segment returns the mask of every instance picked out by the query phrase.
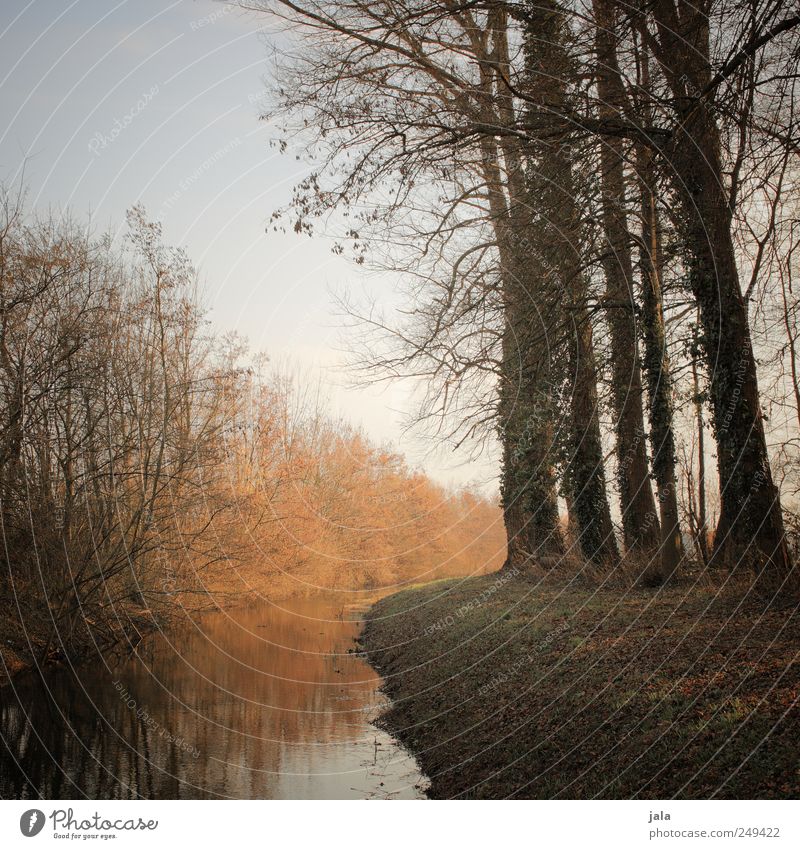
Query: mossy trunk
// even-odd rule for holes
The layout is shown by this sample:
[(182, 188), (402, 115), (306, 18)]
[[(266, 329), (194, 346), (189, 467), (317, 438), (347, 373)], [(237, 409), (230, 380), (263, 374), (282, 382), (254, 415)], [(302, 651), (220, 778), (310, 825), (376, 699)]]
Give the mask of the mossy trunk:
[(684, 186), (690, 285), (699, 305), (703, 336), (703, 346), (708, 366), (712, 420), (718, 448), (717, 453), (720, 484), (720, 515), (714, 536), (713, 559), (733, 569), (749, 566), (755, 570), (760, 585), (768, 593), (779, 590), (789, 578), (792, 566), (787, 546), (778, 490), (773, 481), (766, 444), (754, 353), (752, 349), (747, 310), (741, 294), (731, 231), (731, 216), (722, 189), (722, 173), (715, 130), (705, 116), (697, 113), (686, 127), (690, 139), (676, 146), (673, 162)]
[[(575, 166), (579, 153), (574, 139), (565, 136), (557, 141), (532, 141), (528, 147), (528, 197), (531, 210), (530, 235), (531, 259), (542, 271), (544, 299), (552, 305), (546, 319), (552, 362), (560, 374), (560, 397), (565, 415), (565, 433), (559, 441), (562, 449), (563, 485), (571, 504), (582, 554), (589, 560), (607, 567), (619, 559), (608, 499), (599, 416), (596, 367), (587, 278), (581, 263), (586, 241)], [(568, 84), (575, 72), (567, 47), (569, 32), (562, 9), (555, 2), (528, 4), (529, 26), (526, 42), (526, 93), (529, 103), (527, 121), (531, 139), (549, 138), (553, 107), (567, 106)]]
[(520, 316), (513, 306), (514, 297), (507, 300), (507, 313), (500, 395), (500, 433), (503, 453), (501, 487), (501, 498), (508, 540), (507, 566), (514, 566), (563, 554), (564, 548), (559, 521), (554, 463), (555, 459), (552, 429), (552, 412), (546, 374), (541, 374), (537, 364), (529, 362), (532, 354), (541, 351), (536, 339), (531, 339), (529, 320), (513, 321)]
[(546, 338), (530, 319), (537, 296), (535, 269), (522, 248), (526, 243), (519, 174), (515, 180), (504, 181), (498, 165), (497, 149), (486, 139), (482, 145), (482, 165), (489, 189), (489, 198), (499, 257), (504, 323), (498, 397), (498, 434), (502, 447), (501, 500), (507, 537), (506, 569), (520, 567), (539, 557), (559, 556), (565, 551), (559, 522), (554, 465), (556, 459), (552, 437), (552, 419), (548, 400), (551, 396), (547, 360)]
[(665, 48), (669, 51), (670, 67), (665, 70), (673, 90), (677, 129), (665, 153), (681, 205), (689, 283), (699, 307), (703, 335), (702, 342), (708, 366), (712, 421), (716, 438), (721, 505), (711, 559), (734, 569), (754, 569), (759, 587), (769, 595), (797, 585), (786, 541), (779, 494), (772, 477), (765, 437), (755, 359), (751, 342), (747, 308), (741, 292), (732, 232), (732, 212), (723, 174), (720, 134), (713, 111), (695, 95), (708, 89), (711, 79), (708, 19), (694, 7), (682, 1), (678, 10), (671, 0), (657, 0), (653, 8)]

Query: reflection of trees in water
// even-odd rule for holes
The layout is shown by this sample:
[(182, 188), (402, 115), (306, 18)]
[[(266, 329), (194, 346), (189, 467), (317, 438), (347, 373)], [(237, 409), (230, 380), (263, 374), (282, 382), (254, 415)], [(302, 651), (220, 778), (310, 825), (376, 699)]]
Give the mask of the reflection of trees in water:
[(86, 684), (90, 697), (82, 693), (72, 674), (66, 672), (48, 677), (49, 692), (39, 681), (29, 682), (19, 690), (19, 704), (5, 704), (9, 700), (4, 692), (4, 707), (0, 719), (6, 745), (0, 752), (0, 789), (5, 797), (79, 798), (85, 796), (97, 798), (121, 799), (158, 795), (181, 796), (177, 778), (182, 771), (175, 757), (175, 747), (156, 737), (156, 732), (122, 702), (105, 671), (95, 682)]
[[(353, 623), (335, 621), (337, 611), (319, 602), (297, 603), (301, 617), (267, 607), (230, 616), (214, 615), (171, 635), (174, 648), (164, 640), (153, 641), (154, 648), (113, 671), (98, 662), (81, 668), (77, 674), (64, 670), (47, 674), (47, 687), (37, 677), (0, 693), (0, 727), (5, 745), (0, 747), (0, 795), (7, 797), (122, 798), (272, 797), (294, 786), (301, 793), (317, 780), (327, 782), (327, 793), (337, 778), (314, 779), (288, 773), (336, 771), (339, 756), (359, 738), (366, 740), (363, 708), (372, 701), (377, 676), (360, 660), (347, 652), (358, 629)], [(339, 779), (350, 788), (346, 774)]]

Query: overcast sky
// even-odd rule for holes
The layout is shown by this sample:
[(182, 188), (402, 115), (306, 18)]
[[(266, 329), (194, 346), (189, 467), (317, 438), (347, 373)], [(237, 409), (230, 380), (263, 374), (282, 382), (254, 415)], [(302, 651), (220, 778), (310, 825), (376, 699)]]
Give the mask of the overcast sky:
[(98, 231), (120, 228), (127, 208), (138, 202), (163, 224), (166, 241), (185, 247), (201, 274), (214, 325), (222, 331), (237, 330), (277, 362), (287, 359), (309, 375), (321, 375), (330, 393), (332, 412), (344, 414), (378, 440), (392, 440), (409, 458), (445, 483), (491, 478), (494, 464), (465, 465), (447, 453), (426, 457), (420, 441), (400, 434), (403, 415), (409, 408), (408, 392), (401, 387), (355, 391), (346, 387), (347, 379), (336, 366), (341, 363), (342, 329), (330, 292), (367, 287), (380, 304), (390, 305), (396, 296), (397, 280), (372, 276), (367, 279), (348, 260), (334, 256), (327, 238), (264, 233), (270, 213), (289, 199), (292, 186), (307, 169), (300, 150), (281, 155), (268, 144), (277, 133), (257, 117), (265, 105), (269, 42), (276, 35), (265, 30), (269, 22), (212, 0), (3, 0), (0, 6), (0, 107), (5, 118), (0, 136), (0, 180), (8, 186), (20, 181), (23, 167), (32, 207), (68, 208)]

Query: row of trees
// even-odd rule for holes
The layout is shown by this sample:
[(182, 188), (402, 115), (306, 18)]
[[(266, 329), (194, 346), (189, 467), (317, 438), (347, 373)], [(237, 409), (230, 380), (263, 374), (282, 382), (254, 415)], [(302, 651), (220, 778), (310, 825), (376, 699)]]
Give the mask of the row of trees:
[[(787, 590), (794, 580), (779, 490), (773, 475), (756, 359), (769, 368), (770, 402), (793, 411), (775, 425), (783, 478), (796, 462), (791, 447), (800, 411), (796, 370), (797, 300), (790, 281), (798, 258), (791, 244), (796, 218), (798, 137), (794, 114), (800, 16), (777, 0), (654, 0), (622, 3), (615, 0), (269, 0), (242, 4), (285, 23), (275, 70), (275, 107), (266, 117), (283, 125), (287, 143), (310, 144), (322, 165), (297, 188), (289, 213), (298, 232), (311, 232), (315, 219), (338, 209), (356, 259), (401, 272), (410, 283), (409, 320), (400, 325), (371, 310), (362, 315), (385, 343), (378, 354), (372, 337), (362, 351), (361, 365), (384, 374), (423, 377), (431, 388), (419, 415), (456, 445), (498, 434), (502, 453), (501, 489), (510, 563), (558, 561), (572, 544), (599, 567), (610, 570), (623, 554), (640, 561), (643, 581), (656, 584), (676, 573), (690, 529), (701, 559), (753, 575), (769, 595)], [(705, 425), (711, 426), (718, 475), (716, 528), (708, 525)], [(566, 538), (558, 514), (565, 503), (572, 534)], [(691, 453), (685, 481), (677, 464), (681, 452)], [(692, 417), (675, 408), (677, 396), (687, 398)]]
[(21, 202), (6, 197), (0, 229), (0, 497), (4, 591), (13, 583), (15, 596), (44, 609), (53, 626), (42, 653), (46, 655), (53, 641), (85, 638), (85, 624), (94, 622), (101, 640), (125, 631), (125, 608), (145, 606), (147, 593), (154, 603), (170, 592), (162, 579), (170, 564), (188, 557), (201, 568), (220, 554), (203, 532), (224, 503), (208, 502), (206, 493), (220, 491), (220, 437), (226, 426), (220, 391), (229, 378), (210, 366), (211, 349), (192, 290), (191, 270), (184, 256), (160, 246), (158, 230), (136, 209), (130, 215), (131, 235), (127, 256), (111, 249), (108, 239), (94, 241), (70, 221), (26, 220)]
[(259, 369), (248, 369), (240, 373), (240, 383), (228, 405), (228, 416), (237, 437), (229, 442), (228, 466), (234, 475), (233, 489), (246, 495), (252, 516), (244, 525), (255, 542), (259, 556), (245, 558), (234, 573), (225, 575), (219, 589), (293, 594), (321, 589), (370, 590), (415, 582), (490, 571), (502, 565), (506, 549), (501, 513), (496, 505), (468, 489), (450, 491), (409, 467), (403, 457), (387, 446), (378, 445), (346, 421), (331, 418), (316, 384), (288, 374), (262, 375)]
[(20, 609), (32, 634), (45, 633), (41, 655), (88, 639), (115, 642), (145, 618), (166, 616), (178, 607), (241, 599), (243, 591), (257, 589), (269, 594), (302, 592), (314, 586), (355, 589), (491, 567), (503, 552), (502, 525), (497, 508), (468, 492), (449, 494), (343, 423), (331, 421), (299, 381), (248, 366), (245, 347), (234, 337), (217, 338), (211, 331), (199, 301), (195, 273), (183, 252), (163, 246), (159, 227), (134, 207), (125, 246), (117, 249), (108, 238), (94, 239), (68, 220), (25, 216), (20, 200), (6, 197), (0, 222), (0, 516), (2, 531), (0, 597)]

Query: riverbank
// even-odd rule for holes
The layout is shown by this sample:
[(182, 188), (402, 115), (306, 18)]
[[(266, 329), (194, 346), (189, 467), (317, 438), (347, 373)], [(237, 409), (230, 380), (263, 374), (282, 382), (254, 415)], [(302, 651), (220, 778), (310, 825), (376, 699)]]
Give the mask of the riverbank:
[(146, 635), (159, 628), (159, 622), (151, 611), (128, 603), (115, 605), (112, 611), (102, 614), (95, 610), (73, 617), (71, 621), (62, 619), (57, 629), (54, 624), (54, 613), (37, 593), (22, 589), (15, 594), (11, 592), (0, 594), (0, 688), (18, 676), (37, 668), (44, 669), (67, 663), (75, 665), (84, 663), (97, 656), (121, 648), (124, 652), (131, 651)]
[(427, 794), (434, 798), (796, 798), (800, 792), (798, 748), (800, 676), (797, 610), (766, 610), (758, 602), (704, 588), (679, 586), (658, 591), (601, 589), (497, 575), (445, 581), (397, 593), (378, 602), (368, 612), (360, 642), (373, 666), (382, 674), (392, 704), (379, 723), (411, 751), (432, 783)]

